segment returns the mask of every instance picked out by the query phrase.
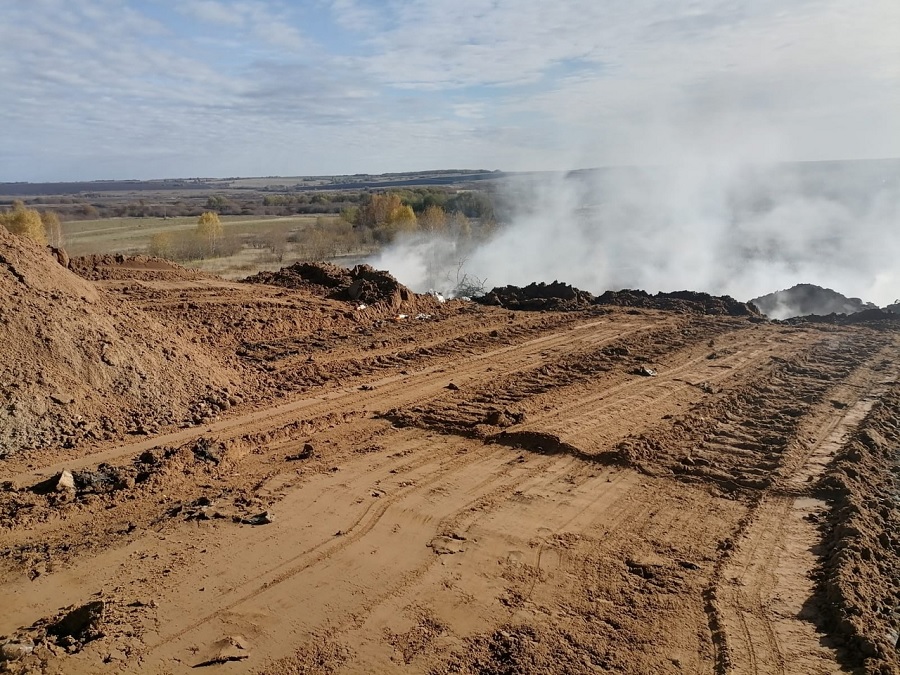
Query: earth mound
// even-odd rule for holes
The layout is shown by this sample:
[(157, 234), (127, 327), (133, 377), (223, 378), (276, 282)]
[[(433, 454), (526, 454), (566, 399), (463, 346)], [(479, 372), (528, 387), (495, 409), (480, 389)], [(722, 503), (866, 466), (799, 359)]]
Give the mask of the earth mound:
[(103, 254), (69, 258), (68, 268), (83, 278), (94, 281), (105, 280), (190, 280), (204, 277), (203, 273), (190, 270), (162, 258), (146, 256), (133, 256)]
[(814, 315), (823, 316), (833, 314), (852, 314), (871, 309), (876, 309), (875, 305), (857, 298), (850, 298), (834, 290), (811, 284), (798, 284), (790, 288), (754, 298), (751, 302), (757, 306), (761, 312), (770, 318), (782, 320), (800, 316)]
[(245, 283), (265, 284), (306, 290), (314, 294), (332, 299), (356, 302), (367, 305), (389, 307), (393, 310), (410, 307), (416, 303), (416, 295), (408, 288), (400, 283), (389, 273), (365, 264), (358, 265), (350, 269), (327, 263), (300, 262), (273, 272), (264, 271), (244, 279)]
[(871, 327), (896, 327), (900, 320), (900, 313), (896, 313), (875, 307), (850, 314), (836, 314), (820, 315), (814, 314), (794, 317), (784, 321), (793, 325), (799, 325), (807, 323), (823, 323), (839, 325), (867, 325)]
[(753, 303), (743, 303), (729, 296), (713, 296), (707, 293), (688, 291), (662, 292), (652, 295), (642, 290), (623, 289), (619, 291), (607, 291), (595, 299), (595, 304), (676, 311), (686, 313), (697, 313), (701, 314), (758, 317), (761, 313)]
[(162, 327), (154, 318), (108, 295), (98, 287), (61, 266), (51, 252), (0, 228), (0, 353), (0, 457), (33, 448), (71, 446), (84, 439), (100, 440), (148, 426), (182, 421), (193, 400), (213, 388), (226, 387), (231, 376), (196, 347)]
[(482, 297), (472, 298), (477, 302), (487, 305), (501, 306), (509, 309), (537, 311), (543, 310), (562, 311), (570, 311), (584, 309), (590, 306), (593, 300), (592, 294), (569, 285), (555, 280), (552, 284), (538, 283), (532, 283), (524, 287), (514, 286), (496, 287)]

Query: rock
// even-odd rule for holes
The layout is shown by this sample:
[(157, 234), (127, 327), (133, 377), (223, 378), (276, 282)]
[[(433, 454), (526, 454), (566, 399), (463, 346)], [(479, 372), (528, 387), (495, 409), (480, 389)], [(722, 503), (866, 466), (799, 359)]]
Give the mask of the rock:
[(74, 477), (71, 471), (67, 470), (63, 470), (56, 481), (55, 490), (58, 492), (73, 492), (76, 490)]
[(634, 370), (633, 374), (642, 376), (647, 377), (653, 377), (657, 376), (657, 371), (642, 365)]
[(50, 395), (50, 400), (59, 405), (66, 405), (70, 404), (74, 402), (74, 397), (66, 393), (56, 393)]
[(459, 386), (452, 382), (446, 386), (446, 389), (453, 391), (455, 391), (459, 390)]
[(240, 524), (245, 524), (255, 526), (269, 524), (273, 523), (273, 516), (267, 510), (253, 516), (236, 518)]

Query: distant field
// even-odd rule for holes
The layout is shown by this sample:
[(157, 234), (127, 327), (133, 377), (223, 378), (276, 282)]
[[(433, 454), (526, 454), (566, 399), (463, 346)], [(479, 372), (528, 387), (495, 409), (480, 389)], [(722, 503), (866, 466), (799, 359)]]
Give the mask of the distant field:
[[(156, 233), (167, 231), (171, 232), (189, 230), (196, 227), (197, 217), (159, 218), (126, 218), (90, 220), (65, 222), (62, 225), (66, 248), (70, 255), (82, 255), (111, 253), (136, 254), (145, 254), (151, 238)], [(305, 215), (292, 217), (228, 216), (221, 217), (226, 233), (239, 234), (251, 233), (263, 227), (276, 227), (289, 230), (309, 227), (316, 222), (316, 216)]]
[[(184, 266), (220, 275), (226, 278), (238, 278), (250, 275), (262, 270), (274, 270), (300, 260), (317, 259), (335, 259), (346, 264), (356, 264), (373, 251), (373, 247), (346, 245), (341, 249), (335, 248), (336, 240), (333, 234), (326, 234), (316, 225), (324, 218), (314, 215), (299, 215), (290, 217), (221, 216), (225, 236), (237, 237), (244, 244), (235, 255), (179, 262)], [(67, 222), (62, 223), (65, 249), (72, 256), (103, 254), (147, 255), (152, 236), (161, 232), (187, 232), (197, 227), (197, 217), (153, 218), (127, 217)], [(259, 244), (268, 240), (280, 241), (279, 252)], [(332, 216), (323, 220), (335, 220)]]

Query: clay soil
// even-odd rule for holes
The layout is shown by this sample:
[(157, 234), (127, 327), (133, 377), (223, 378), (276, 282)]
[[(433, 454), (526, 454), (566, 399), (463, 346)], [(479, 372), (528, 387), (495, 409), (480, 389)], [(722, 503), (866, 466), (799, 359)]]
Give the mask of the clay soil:
[[(146, 372), (147, 392), (123, 391), (130, 417), (118, 424), (116, 387), (82, 407), (81, 415), (107, 415), (105, 433), (39, 437), (27, 447), (10, 448), (0, 466), (0, 634), (9, 654), (0, 671), (48, 673), (312, 673), (897, 673), (897, 565), (898, 332), (894, 325), (777, 324), (748, 315), (653, 309), (632, 302), (537, 312), (395, 294), (383, 305), (327, 297), (320, 289), (229, 282), (145, 261), (109, 259), (75, 265), (87, 280), (59, 267), (52, 283), (71, 286), (65, 311), (75, 318), (77, 297), (91, 296), (90, 311), (144, 325), (146, 331), (103, 338)], [(15, 287), (42, 313), (53, 308), (46, 278), (37, 296), (25, 272)], [(155, 361), (156, 336), (171, 336), (172, 360)], [(28, 385), (32, 398), (59, 385), (52, 375)], [(178, 399), (157, 414), (155, 402), (168, 387)]]

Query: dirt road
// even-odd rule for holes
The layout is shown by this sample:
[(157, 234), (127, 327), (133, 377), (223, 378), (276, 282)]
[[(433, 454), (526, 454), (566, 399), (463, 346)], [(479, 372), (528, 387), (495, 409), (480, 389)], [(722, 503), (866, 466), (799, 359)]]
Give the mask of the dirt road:
[[(821, 635), (814, 607), (817, 530), (808, 517), (826, 508), (810, 492), (817, 477), (896, 374), (897, 333), (863, 328), (792, 327), (733, 318), (626, 310), (524, 316), (487, 308), (421, 323), (410, 343), (406, 325), (386, 326), (381, 338), (351, 334), (315, 347), (291, 334), (243, 348), (270, 366), (269, 376), (284, 383), (313, 357), (327, 378), (318, 386), (289, 389), (280, 397), (261, 397), (200, 426), (7, 462), (0, 547), (0, 634), (10, 634), (95, 599), (104, 601), (102, 637), (67, 648), (42, 645), (31, 656), (33, 667), (48, 673), (187, 672), (200, 664), (213, 673), (413, 672), (544, 673), (843, 673), (842, 656)], [(116, 487), (67, 497), (29, 489), (67, 469), (116, 475)], [(172, 306), (147, 293), (144, 304), (163, 318)]]

